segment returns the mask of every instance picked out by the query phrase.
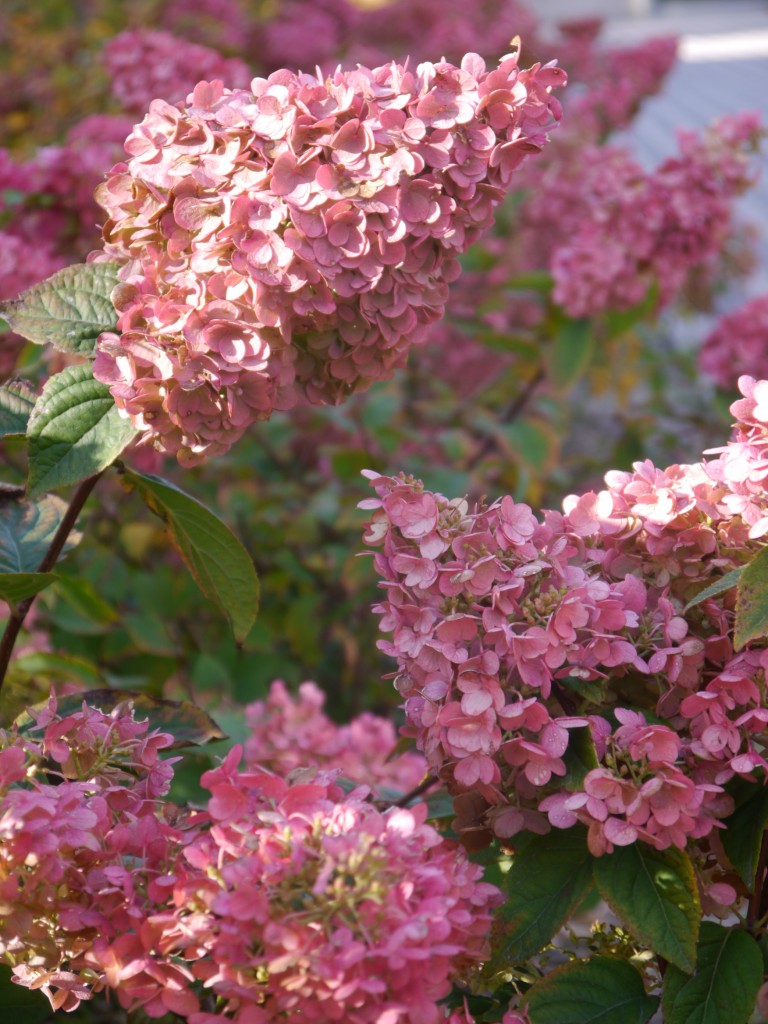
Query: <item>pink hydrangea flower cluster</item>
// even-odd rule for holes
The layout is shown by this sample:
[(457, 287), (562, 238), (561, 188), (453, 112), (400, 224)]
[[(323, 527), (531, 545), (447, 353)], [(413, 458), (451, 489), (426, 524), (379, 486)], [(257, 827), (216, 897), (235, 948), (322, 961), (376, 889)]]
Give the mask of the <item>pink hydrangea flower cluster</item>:
[[(54, 1010), (72, 1010), (94, 993), (111, 988), (125, 1010), (143, 1009), (152, 1019), (171, 1013), (194, 1024), (231, 1019), (243, 1024), (282, 1022), (300, 1016), (308, 1021), (348, 1020), (353, 1024), (438, 1024), (446, 1015), (438, 1003), (486, 954), (492, 912), (502, 898), (455, 842), (443, 839), (426, 821), (427, 808), (378, 810), (362, 786), (348, 795), (334, 782), (340, 771), (296, 766), (288, 781), (252, 764), (239, 771), (240, 746), (201, 779), (212, 795), (206, 811), (189, 812), (165, 800), (173, 773), (173, 760), (160, 760), (174, 737), (148, 729), (124, 703), (109, 715), (85, 705), (74, 714), (59, 715), (53, 697), (27, 733), (0, 732), (0, 959), (12, 965), (14, 982), (44, 992)], [(216, 1014), (205, 1010), (199, 991), (209, 989), (220, 1001)], [(382, 731), (365, 723), (366, 732), (380, 741)]]
[[(399, 56), (393, 49), (383, 54), (377, 50), (374, 57), (359, 37), (359, 31), (373, 12), (364, 10), (344, 0), (321, 0), (308, 4), (303, 0), (285, 0), (272, 12), (272, 16), (259, 21), (253, 28), (254, 42), (253, 52), (258, 54), (261, 66), (268, 72), (284, 67), (304, 68), (318, 66), (330, 70), (340, 62), (351, 58), (364, 64), (377, 64)], [(430, 53), (445, 53), (440, 48), (424, 51)], [(476, 49), (468, 46), (462, 53)], [(507, 44), (506, 39), (496, 54)]]
[(678, 45), (675, 37), (655, 37), (629, 47), (600, 47), (597, 40), (601, 25), (599, 21), (590, 19), (582, 22), (570, 22), (559, 26), (564, 39), (557, 42), (561, 61), (577, 84), (568, 100), (565, 138), (583, 146), (585, 141), (600, 142), (613, 132), (626, 128), (637, 113), (643, 101), (658, 92), (675, 63)]
[[(125, 704), (109, 715), (85, 706), (73, 715), (59, 716), (53, 698), (27, 735), (0, 731), (0, 958), (13, 966), (13, 979), (23, 986), (40, 989), (48, 996), (53, 1009), (72, 1010), (90, 994), (92, 984), (101, 989), (110, 943), (140, 928), (148, 905), (165, 899), (164, 878), (179, 836), (158, 810), (158, 800), (168, 792), (173, 764), (158, 757), (173, 742), (170, 735), (149, 731), (147, 722), (137, 722)], [(170, 964), (164, 968), (170, 988), (181, 986), (182, 974)]]
[(217, 51), (163, 31), (142, 28), (120, 32), (107, 43), (102, 54), (104, 66), (110, 81), (111, 91), (123, 110), (133, 115), (143, 116), (153, 100), (161, 98), (170, 104), (183, 101), (199, 80), (223, 79), (235, 88), (247, 88), (253, 73), (241, 59), (224, 57)]
[(253, 17), (241, 0), (166, 0), (158, 12), (159, 22), (164, 29), (196, 42), (221, 49), (225, 52), (236, 51), (257, 53), (252, 41)]
[(768, 376), (768, 295), (761, 295), (721, 318), (705, 340), (699, 354), (698, 363), (700, 368), (715, 380), (721, 388), (732, 389), (739, 375), (753, 373), (760, 377)]
[(573, 317), (592, 316), (606, 309), (627, 309), (643, 299), (654, 281), (659, 289), (659, 305), (666, 305), (680, 290), (691, 267), (704, 263), (718, 252), (731, 228), (731, 202), (755, 180), (751, 158), (762, 130), (757, 114), (723, 116), (701, 137), (691, 132), (679, 134), (680, 155), (666, 161), (650, 176), (619, 150), (595, 152), (594, 172), (579, 182), (584, 213), (574, 234), (554, 249), (551, 258), (555, 300)]
[(110, 387), (117, 404), (148, 439), (186, 464), (226, 451), (251, 422), (298, 401), (335, 402), (402, 366), (409, 348), (443, 312), (450, 283), (459, 272), (457, 256), (487, 228), (521, 161), (544, 146), (547, 128), (560, 112), (551, 90), (566, 78), (553, 64), (522, 70), (513, 54), (490, 70), (472, 53), (460, 65), (422, 63), (414, 72), (398, 65), (336, 73), (325, 79), (282, 71), (252, 82), (251, 91), (225, 89), (220, 82), (198, 84), (184, 108), (157, 101), (125, 143), (130, 161), (116, 167), (97, 195), (108, 214), (102, 258), (119, 262), (121, 283), (113, 293), (121, 333), (101, 335), (94, 373)]
[(417, 61), (427, 59), (429, 54), (440, 53), (450, 60), (458, 60), (465, 52), (478, 52), (487, 59), (506, 49), (515, 35), (520, 35), (529, 45), (528, 53), (537, 55), (546, 50), (536, 35), (537, 19), (528, 6), (516, 0), (487, 0), (481, 5), (468, 6), (459, 0), (396, 0), (391, 4), (373, 7), (360, 13), (352, 27), (352, 33), (346, 37), (346, 52), (352, 57), (375, 63), (394, 58), (403, 59), (410, 55)]
[[(450, 990), (452, 977), (471, 968), (486, 955), (491, 912), (502, 899), (498, 889), (481, 881), (481, 869), (469, 862), (463, 852), (425, 823), (426, 805), (381, 812), (365, 800), (365, 789), (346, 795), (325, 776), (289, 782), (258, 770), (237, 771), (240, 750), (234, 749), (220, 767), (203, 775), (203, 783), (210, 791), (211, 829), (197, 837), (183, 852), (191, 873), (177, 879), (174, 889), (178, 942), (206, 950), (205, 959), (191, 965), (193, 972), (221, 998), (226, 1016), (243, 1024), (264, 1024), (296, 1018), (320, 1024), (342, 1019), (350, 1024), (439, 1024), (445, 1013), (437, 1004)], [(201, 1012), (190, 1015), (189, 1024), (215, 1024), (223, 1015)]]
[(311, 766), (324, 770), (338, 770), (343, 777), (376, 790), (383, 788), (410, 792), (426, 775), (426, 764), (423, 757), (410, 750), (391, 758), (398, 739), (392, 721), (365, 711), (346, 725), (338, 725), (324, 713), (325, 693), (314, 683), (306, 682), (300, 685), (297, 696), (293, 698), (281, 681), (274, 681), (266, 700), (251, 703), (245, 710), (249, 733), (244, 745), (245, 762), (284, 776), (300, 767)]
[[(362, 503), (374, 512), (365, 541), (382, 549), (373, 556), (387, 598), (378, 606), (384, 630), (393, 636), (379, 645), (398, 660), (396, 687), (405, 699), (406, 732), (415, 737), (431, 768), (457, 793), (460, 824), (508, 838), (523, 829), (543, 831), (581, 821), (589, 826), (590, 847), (597, 855), (640, 839), (661, 849), (707, 835), (733, 807), (723, 788), (730, 778), (768, 772), (765, 756), (768, 716), (762, 698), (768, 653), (759, 646), (735, 654), (732, 639), (732, 590), (685, 611), (686, 604), (708, 583), (753, 557), (768, 526), (768, 381), (740, 380), (743, 398), (731, 408), (739, 424), (733, 441), (708, 462), (659, 470), (649, 462), (636, 464), (633, 472), (609, 472), (604, 491), (566, 498), (562, 511), (540, 515), (509, 497), (470, 509), (465, 499), (446, 499), (411, 478), (370, 475), (378, 497)], [(575, 745), (593, 750), (594, 766), (577, 785), (569, 773)]]

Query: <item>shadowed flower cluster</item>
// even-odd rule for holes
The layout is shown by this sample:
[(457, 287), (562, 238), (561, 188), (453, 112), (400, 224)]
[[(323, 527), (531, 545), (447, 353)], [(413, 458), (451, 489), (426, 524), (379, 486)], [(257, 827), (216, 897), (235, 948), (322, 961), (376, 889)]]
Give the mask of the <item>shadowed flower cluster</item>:
[(285, 776), (299, 767), (313, 766), (325, 770), (337, 770), (345, 778), (377, 790), (383, 787), (408, 792), (419, 784), (426, 772), (425, 760), (413, 750), (392, 757), (397, 741), (395, 727), (389, 720), (365, 711), (347, 724), (338, 725), (324, 713), (325, 693), (313, 682), (304, 682), (294, 698), (280, 680), (271, 684), (267, 699), (249, 704), (245, 710), (249, 733), (244, 745), (245, 762)]
[(136, 29), (119, 33), (105, 45), (102, 57), (114, 97), (127, 113), (142, 116), (153, 100), (161, 98), (170, 103), (183, 101), (199, 80), (223, 79), (235, 88), (247, 88), (252, 77), (251, 71), (244, 62), (236, 58), (226, 58), (216, 51), (162, 31), (147, 29)]
[(723, 388), (732, 390), (739, 375), (748, 373), (760, 376), (768, 375), (768, 295), (760, 295), (739, 308), (722, 317), (705, 340), (699, 354), (699, 366)]

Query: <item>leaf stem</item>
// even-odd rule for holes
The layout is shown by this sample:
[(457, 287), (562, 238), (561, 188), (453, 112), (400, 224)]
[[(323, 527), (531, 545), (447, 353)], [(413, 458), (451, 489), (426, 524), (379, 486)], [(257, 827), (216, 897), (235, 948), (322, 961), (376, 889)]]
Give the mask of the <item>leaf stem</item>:
[(764, 831), (755, 875), (753, 891), (749, 899), (747, 915), (747, 924), (750, 931), (754, 934), (756, 924), (765, 912), (765, 905), (768, 900), (768, 895), (766, 888), (768, 881), (765, 877), (768, 860), (768, 831)]
[[(40, 573), (48, 573), (53, 569), (60, 555), (86, 501), (104, 471), (104, 470), (82, 481), (76, 490), (46, 553), (36, 571)], [(17, 638), (26, 617), (33, 603), (35, 595), (13, 606), (0, 643), (0, 690), (4, 682)]]

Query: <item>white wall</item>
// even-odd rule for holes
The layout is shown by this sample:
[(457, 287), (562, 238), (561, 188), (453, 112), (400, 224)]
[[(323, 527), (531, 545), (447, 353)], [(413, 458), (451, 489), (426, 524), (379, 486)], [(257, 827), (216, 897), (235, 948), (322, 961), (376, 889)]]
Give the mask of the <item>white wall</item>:
[(528, 7), (544, 20), (586, 17), (592, 15), (607, 17), (621, 17), (642, 16), (650, 14), (655, 5), (653, 0), (530, 0)]

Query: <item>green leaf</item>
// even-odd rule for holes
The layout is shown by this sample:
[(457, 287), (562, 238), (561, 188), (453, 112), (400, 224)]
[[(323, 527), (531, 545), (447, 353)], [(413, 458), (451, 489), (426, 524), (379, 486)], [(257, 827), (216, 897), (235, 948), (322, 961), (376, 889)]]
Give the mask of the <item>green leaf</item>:
[(712, 922), (703, 922), (697, 952), (697, 969), (691, 977), (671, 964), (666, 971), (662, 995), (662, 1006), (665, 1024), (746, 1024), (753, 1010), (763, 976), (763, 958), (758, 945), (751, 935), (737, 928), (729, 929)]
[(15, 604), (33, 596), (53, 583), (58, 577), (51, 573), (9, 573), (0, 575), (0, 599), (11, 604)]
[(585, 830), (580, 826), (565, 830), (555, 829), (546, 835), (536, 837), (516, 854), (511, 868), (506, 877), (507, 900), (497, 915), (499, 927), (490, 965), (491, 974), (502, 971), (511, 964), (523, 961), (541, 950), (563, 925), (590, 888), (593, 858), (587, 850)]
[(89, 580), (62, 575), (57, 584), (55, 593), (63, 599), (70, 608), (89, 621), (100, 626), (109, 626), (119, 621), (119, 616), (115, 608), (104, 599)]
[(98, 666), (85, 658), (72, 655), (43, 652), (33, 652), (15, 657), (10, 671), (16, 674), (24, 674), (29, 678), (42, 679), (50, 685), (50, 681), (65, 681), (75, 683), (84, 688), (98, 688), (104, 685), (104, 679)]
[[(156, 698), (135, 691), (106, 689), (98, 689), (57, 697), (57, 711), (63, 717), (77, 712), (81, 709), (83, 702), (106, 713), (124, 705), (132, 706), (136, 720), (148, 720), (150, 731), (155, 729), (172, 734), (175, 739), (169, 750), (190, 746), (198, 746), (227, 738), (212, 718), (201, 708), (187, 701), (173, 701)], [(32, 725), (32, 716), (26, 711), (19, 716), (16, 723), (22, 731)], [(33, 710), (37, 710), (45, 704), (36, 706)]]
[(507, 424), (494, 424), (494, 432), (500, 435), (514, 457), (535, 471), (541, 471), (552, 462), (557, 449), (559, 439), (550, 424), (538, 419), (526, 418)]
[(605, 340), (609, 341), (627, 332), (643, 320), (654, 319), (658, 303), (659, 291), (658, 282), (653, 281), (645, 297), (636, 305), (626, 310), (611, 310), (606, 313), (604, 318), (605, 334)]
[(37, 398), (34, 388), (26, 381), (19, 379), (6, 382), (0, 389), (0, 437), (25, 435), (29, 418)]
[(684, 971), (691, 972), (694, 968), (701, 913), (693, 867), (686, 853), (675, 848), (659, 851), (639, 842), (626, 847), (616, 847), (612, 854), (595, 859), (594, 877), (600, 893), (625, 926), (644, 944)]
[(734, 646), (737, 651), (742, 649), (749, 641), (768, 636), (768, 547), (765, 547), (744, 567), (738, 585), (735, 614), (734, 637)]
[[(24, 574), (36, 573), (60, 524), (67, 507), (64, 501), (52, 495), (47, 495), (35, 501), (10, 497), (0, 494), (0, 573)], [(80, 534), (70, 535), (70, 542), (65, 550), (71, 549), (80, 539)]]
[(716, 596), (731, 589), (738, 584), (743, 571), (743, 567), (738, 567), (719, 578), (701, 591), (685, 605), (684, 612), (686, 612), (709, 598)]
[(46, 700), (50, 692), (50, 684), (37, 677), (31, 677), (25, 672), (17, 672), (16, 663), (12, 662), (5, 679), (0, 696), (0, 728), (10, 728), (16, 718), (30, 706)]
[(148, 507), (165, 523), (171, 540), (203, 593), (216, 604), (229, 620), (237, 644), (244, 642), (257, 617), (259, 602), (259, 582), (251, 557), (241, 543), (223, 522), (198, 501), (168, 482), (155, 477), (127, 470), (125, 479), (136, 487)]
[(587, 319), (565, 320), (555, 336), (549, 362), (550, 380), (555, 389), (562, 392), (570, 389), (586, 371), (593, 358), (595, 346), (595, 339), (591, 321)]
[(759, 855), (765, 829), (768, 825), (768, 787), (757, 782), (752, 788), (752, 793), (747, 800), (738, 805), (734, 811), (724, 822), (725, 828), (717, 834), (731, 863), (749, 889), (753, 890)]
[(27, 434), (28, 438), (29, 467), (28, 492), (30, 496), (76, 483), (102, 470), (115, 460), (136, 434), (135, 428), (121, 416), (107, 386), (93, 379), (91, 364), (81, 364), (69, 367), (49, 379), (30, 417)]
[(568, 746), (563, 757), (566, 769), (564, 785), (567, 790), (574, 791), (582, 789), (584, 779), (589, 771), (598, 767), (599, 764), (590, 728), (586, 726), (569, 730)]
[(117, 315), (109, 296), (117, 282), (117, 265), (108, 263), (90, 263), (67, 267), (22, 293), (18, 298), (0, 305), (0, 313), (8, 322), (13, 331), (38, 344), (52, 344), (61, 351), (78, 354), (89, 354), (93, 352), (98, 334), (116, 328)]
[(529, 272), (520, 274), (513, 277), (506, 282), (506, 288), (510, 290), (532, 290), (544, 292), (548, 292), (552, 289), (554, 282), (552, 275), (547, 271), (539, 270), (534, 270)]
[(13, 1020), (21, 1024), (40, 1024), (51, 1015), (51, 1006), (45, 995), (38, 990), (30, 989), (15, 983), (11, 980), (11, 969), (5, 964), (0, 964), (0, 1019), (9, 1021)]
[(527, 994), (528, 1001), (527, 1012), (532, 1024), (645, 1024), (658, 1007), (658, 999), (647, 995), (640, 972), (624, 960), (595, 956), (588, 960), (574, 961), (552, 971), (534, 985)]

